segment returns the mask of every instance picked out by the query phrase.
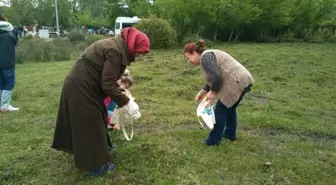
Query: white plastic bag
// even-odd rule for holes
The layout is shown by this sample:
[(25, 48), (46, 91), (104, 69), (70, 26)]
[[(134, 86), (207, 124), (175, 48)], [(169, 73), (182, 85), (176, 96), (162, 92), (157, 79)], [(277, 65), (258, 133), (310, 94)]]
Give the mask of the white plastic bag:
[(199, 123), (201, 124), (202, 128), (204, 128), (204, 124), (206, 124), (209, 129), (213, 129), (214, 128), (215, 120), (215, 116), (213, 106), (213, 104), (209, 102), (207, 102), (205, 98), (204, 98), (202, 102), (198, 105), (197, 111), (197, 115)]
[[(118, 124), (120, 125), (125, 138), (128, 141), (132, 140), (132, 139), (134, 135), (133, 124), (133, 120), (129, 114), (127, 112), (126, 107), (119, 107), (117, 106), (114, 110), (111, 117), (109, 121), (112, 124)], [(128, 92), (127, 89), (125, 94), (130, 98), (134, 100), (129, 91)], [(130, 136), (129, 135), (127, 132), (125, 127), (131, 127)], [(141, 117), (140, 111), (137, 115), (137, 119)]]

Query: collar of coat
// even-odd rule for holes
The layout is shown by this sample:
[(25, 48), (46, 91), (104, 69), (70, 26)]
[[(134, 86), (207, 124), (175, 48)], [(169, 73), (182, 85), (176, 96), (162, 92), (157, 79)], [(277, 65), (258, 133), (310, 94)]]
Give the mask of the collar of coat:
[(130, 63), (135, 61), (135, 57), (133, 57), (129, 54), (127, 45), (123, 38), (120, 36), (116, 36), (114, 39), (118, 47), (119, 48), (122, 55), (122, 64), (129, 67)]

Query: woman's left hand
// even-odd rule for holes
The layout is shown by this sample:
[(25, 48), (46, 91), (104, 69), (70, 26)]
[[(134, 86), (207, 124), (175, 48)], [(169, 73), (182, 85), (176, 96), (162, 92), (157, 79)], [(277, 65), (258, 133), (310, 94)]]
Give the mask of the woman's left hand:
[(213, 103), (214, 99), (215, 101), (216, 95), (217, 93), (213, 91), (209, 91), (211, 92), (207, 93), (206, 97), (206, 101)]
[(114, 124), (112, 128), (115, 130), (120, 130), (120, 125), (119, 124), (115, 124), (115, 126)]

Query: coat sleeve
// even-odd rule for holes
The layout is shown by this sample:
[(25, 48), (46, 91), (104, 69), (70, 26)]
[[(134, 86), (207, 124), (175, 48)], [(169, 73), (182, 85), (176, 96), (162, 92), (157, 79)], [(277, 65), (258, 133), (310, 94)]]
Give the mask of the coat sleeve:
[(19, 40), (18, 33), (16, 29), (13, 29), (12, 32), (14, 41), (14, 45), (16, 46)]
[(217, 64), (216, 59), (217, 61), (215, 54), (212, 52), (208, 52), (203, 55), (200, 60), (201, 60), (201, 64), (207, 74), (211, 75), (212, 81), (210, 90), (213, 91), (217, 92), (220, 88), (221, 80), (221, 76), (220, 69)]
[(203, 88), (204, 91), (209, 92), (211, 88), (208, 84), (205, 84)]
[(128, 103), (129, 99), (126, 95), (122, 93), (122, 91), (118, 88), (117, 83), (119, 76), (119, 75), (122, 71), (120, 70), (123, 70), (121, 64), (121, 55), (116, 52), (116, 51), (111, 50), (109, 51), (108, 51), (105, 57), (105, 60), (102, 75), (101, 86), (105, 94), (109, 96), (112, 100), (116, 102), (116, 104), (120, 107), (122, 107)]

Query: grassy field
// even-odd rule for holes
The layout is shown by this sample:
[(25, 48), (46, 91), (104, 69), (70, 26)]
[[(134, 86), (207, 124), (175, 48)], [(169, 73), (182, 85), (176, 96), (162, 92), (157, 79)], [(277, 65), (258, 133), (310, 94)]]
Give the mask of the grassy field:
[(35, 185), (44, 184), (81, 185), (104, 184), (127, 185), (193, 185), (296, 184), (300, 185), (315, 184), (323, 185), (336, 183), (336, 44), (301, 44), (240, 44), (230, 45), (224, 44), (216, 47), (226, 50), (244, 64), (252, 73), (256, 80), (253, 91), (247, 95), (238, 110), (238, 140), (234, 142), (224, 141), (220, 147), (208, 147), (201, 144), (200, 140), (208, 135), (209, 130), (201, 130), (195, 114), (197, 105), (194, 101), (194, 96), (203, 86), (202, 74), (199, 68), (191, 66), (184, 61), (181, 50), (160, 51), (156, 50), (142, 61), (131, 66), (131, 72), (135, 79), (135, 83), (131, 90), (140, 105), (143, 117), (136, 127), (134, 140), (127, 143), (121, 132), (115, 131), (110, 133), (112, 141), (118, 145), (117, 151), (111, 153), (111, 160), (117, 162), (117, 170), (102, 177), (92, 178), (75, 169), (73, 157), (50, 148), (52, 140), (60, 93), (64, 77), (75, 61), (52, 63), (31, 63), (17, 65), (17, 82), (13, 103), (21, 108), (21, 112), (0, 114), (0, 184), (30, 184)]

